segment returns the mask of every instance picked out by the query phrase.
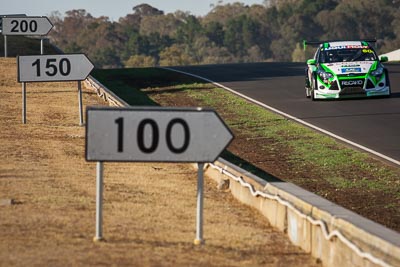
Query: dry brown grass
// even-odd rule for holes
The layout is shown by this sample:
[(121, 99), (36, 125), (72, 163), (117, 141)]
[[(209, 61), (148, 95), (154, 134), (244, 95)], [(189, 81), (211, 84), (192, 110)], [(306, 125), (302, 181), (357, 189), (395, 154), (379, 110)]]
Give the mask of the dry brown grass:
[[(307, 254), (290, 244), (285, 235), (270, 227), (264, 218), (255, 211), (236, 202), (228, 192), (218, 191), (214, 182), (208, 178), (205, 183), (204, 236), (207, 245), (201, 246), (192, 245), (195, 237), (196, 191), (196, 171), (188, 164), (132, 163), (105, 163), (104, 235), (106, 242), (96, 243), (92, 241), (95, 231), (95, 164), (86, 162), (84, 158), (84, 127), (79, 127), (78, 104), (76, 83), (31, 83), (27, 85), (27, 124), (23, 126), (21, 116), (21, 85), (16, 82), (16, 59), (0, 59), (0, 199), (14, 199), (17, 204), (0, 206), (0, 266), (189, 266), (318, 266), (319, 264)], [(84, 89), (84, 105), (105, 105), (93, 93)]]

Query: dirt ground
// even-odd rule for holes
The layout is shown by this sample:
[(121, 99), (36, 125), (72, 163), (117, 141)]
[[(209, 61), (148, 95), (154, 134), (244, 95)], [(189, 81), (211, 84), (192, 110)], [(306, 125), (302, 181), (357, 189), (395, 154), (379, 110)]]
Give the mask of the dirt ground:
[[(76, 83), (27, 83), (27, 125), (22, 125), (22, 102), (21, 85), (16, 82), (16, 59), (0, 59), (0, 178), (0, 266), (321, 266), (318, 261), (290, 243), (286, 236), (270, 226), (264, 217), (233, 199), (229, 192), (217, 190), (215, 182), (207, 178), (205, 182), (204, 217), (204, 233), (205, 245), (199, 246), (194, 245), (196, 212), (196, 171), (191, 164), (130, 163), (106, 163), (104, 167), (104, 225), (103, 232), (106, 242), (93, 242), (95, 231), (95, 192), (96, 164), (86, 162), (84, 157), (85, 129), (79, 125), (78, 101)], [(90, 91), (84, 89), (84, 105), (105, 105), (102, 101)]]

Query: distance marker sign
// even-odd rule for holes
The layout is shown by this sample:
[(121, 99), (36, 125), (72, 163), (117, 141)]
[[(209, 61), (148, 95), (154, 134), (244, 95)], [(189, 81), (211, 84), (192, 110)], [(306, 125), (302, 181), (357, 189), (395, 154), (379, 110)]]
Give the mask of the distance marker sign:
[(222, 151), (226, 148), (233, 138), (232, 133), (214, 110), (189, 108), (185, 109), (151, 107), (135, 108), (93, 108), (87, 108), (86, 135), (86, 160), (91, 161), (121, 161), (144, 162), (193, 162), (197, 163), (214, 162)]
[(47, 17), (27, 17), (22, 16), (20, 17), (2, 17), (2, 34), (5, 35), (47, 35), (49, 31), (54, 27)]
[(81, 81), (87, 78), (89, 74), (94, 67), (93, 63), (83, 54), (64, 54), (60, 55), (41, 55), (19, 56), (17, 60), (18, 66), (18, 82), (33, 82), (56, 81)]

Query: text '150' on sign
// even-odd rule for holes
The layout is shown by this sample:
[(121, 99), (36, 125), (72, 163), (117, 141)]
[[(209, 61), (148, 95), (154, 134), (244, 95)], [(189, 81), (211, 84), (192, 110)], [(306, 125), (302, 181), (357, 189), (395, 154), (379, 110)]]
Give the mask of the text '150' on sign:
[(56, 81), (80, 81), (86, 79), (86, 78), (94, 67), (93, 63), (83, 54), (64, 54), (60, 55), (42, 55), (20, 56), (17, 58), (18, 68), (18, 82), (33, 82)]
[(215, 111), (211, 109), (200, 109), (190, 108), (184, 109), (152, 107), (138, 108), (88, 108), (87, 112), (86, 135), (86, 160), (91, 161), (101, 161), (174, 162), (213, 162), (232, 140), (233, 136), (229, 129)]

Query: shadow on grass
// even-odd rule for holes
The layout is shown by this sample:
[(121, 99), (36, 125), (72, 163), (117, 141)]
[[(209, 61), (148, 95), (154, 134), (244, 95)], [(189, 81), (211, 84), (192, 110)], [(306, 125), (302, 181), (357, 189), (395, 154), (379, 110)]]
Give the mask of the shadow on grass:
[(227, 150), (225, 150), (221, 153), (220, 157), (229, 162), (262, 179), (268, 182), (283, 182), (283, 181), (276, 177), (272, 175), (257, 167), (251, 163), (246, 161), (234, 154)]
[(130, 105), (137, 105), (135, 106), (151, 105), (155, 106), (159, 105), (148, 97), (149, 93), (143, 92), (145, 89), (152, 88), (160, 88), (161, 92), (168, 91), (186, 90), (185, 89), (173, 88), (187, 84), (191, 84), (195, 83), (200, 84), (205, 84), (206, 82), (202, 80), (193, 78), (183, 74), (159, 68), (128, 68), (126, 69), (96, 69), (92, 71), (92, 76), (94, 77), (121, 98)]
[[(178, 88), (174, 87), (165, 87), (155, 90), (147, 91), (146, 89), (145, 91), (147, 95), (161, 94), (176, 93), (193, 90), (193, 87), (192, 89), (188, 83), (187, 86), (183, 85)], [(216, 87), (207, 87), (203, 86), (205, 87), (196, 87), (196, 90), (208, 90)]]

